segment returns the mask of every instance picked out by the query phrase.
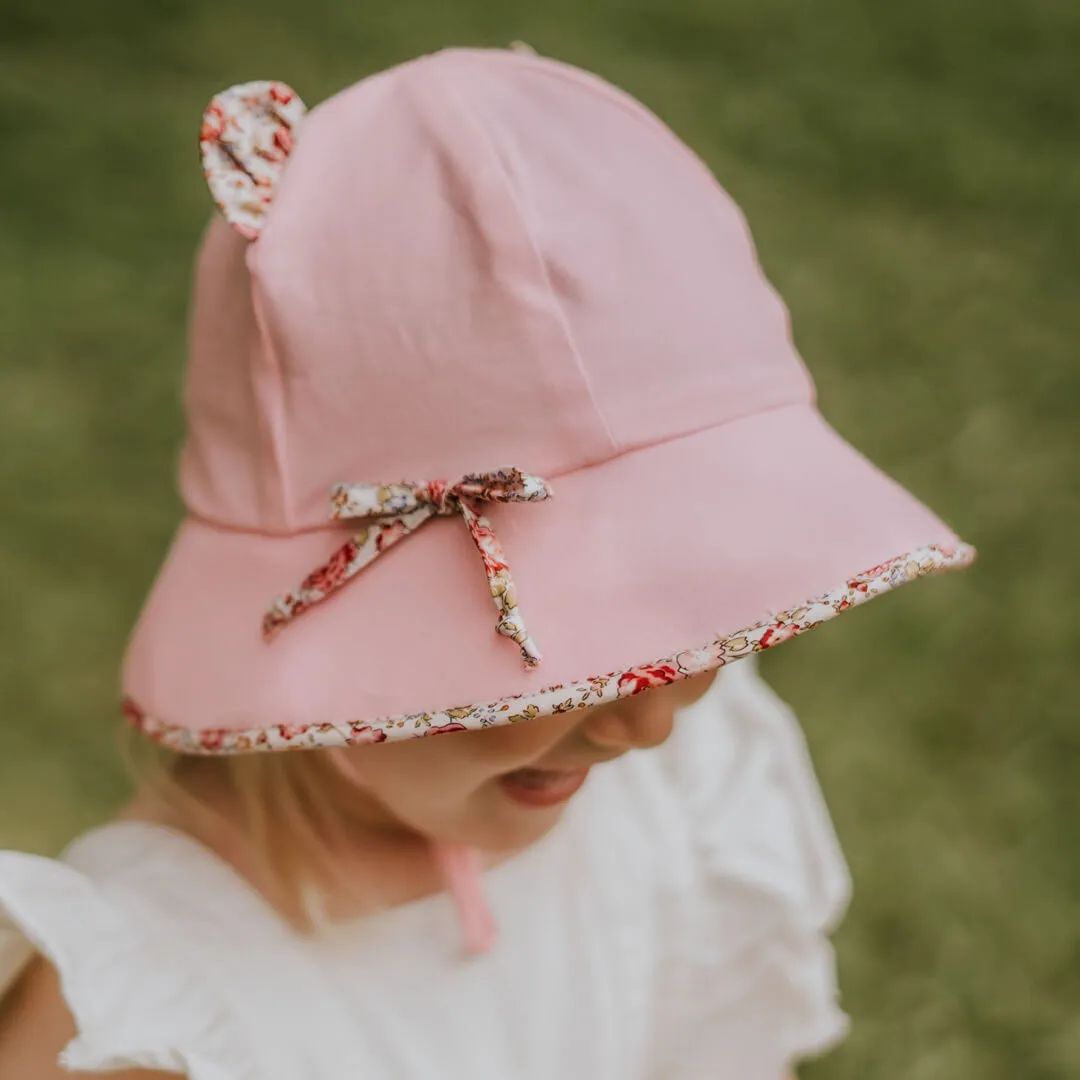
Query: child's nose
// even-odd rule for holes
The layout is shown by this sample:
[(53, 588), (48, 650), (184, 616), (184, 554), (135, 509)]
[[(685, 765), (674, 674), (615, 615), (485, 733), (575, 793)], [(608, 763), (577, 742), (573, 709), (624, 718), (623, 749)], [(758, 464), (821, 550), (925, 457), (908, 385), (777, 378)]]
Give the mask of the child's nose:
[(656, 695), (647, 692), (608, 707), (599, 707), (586, 721), (586, 734), (590, 742), (607, 750), (647, 749), (661, 744), (670, 736), (674, 720), (674, 708), (664, 695)]

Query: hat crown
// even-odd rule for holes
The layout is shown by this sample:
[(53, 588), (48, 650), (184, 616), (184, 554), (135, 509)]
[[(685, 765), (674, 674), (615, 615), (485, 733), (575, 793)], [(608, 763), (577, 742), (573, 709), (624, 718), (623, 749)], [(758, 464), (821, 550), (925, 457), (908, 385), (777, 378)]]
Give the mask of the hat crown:
[(181, 469), (184, 497), (194, 512), (233, 527), (275, 532), (299, 531), (324, 523), (328, 488), (338, 481), (431, 480), (515, 464), (549, 478), (765, 409), (811, 399), (812, 387), (789, 339), (786, 310), (761, 273), (742, 215), (697, 157), (643, 106), (601, 80), (551, 60), (494, 51), (452, 50), (411, 62), (358, 83), (313, 110), (304, 121), (258, 240), (249, 244), (220, 221), (211, 226), (199, 259), (192, 324), (187, 400), (190, 431)]

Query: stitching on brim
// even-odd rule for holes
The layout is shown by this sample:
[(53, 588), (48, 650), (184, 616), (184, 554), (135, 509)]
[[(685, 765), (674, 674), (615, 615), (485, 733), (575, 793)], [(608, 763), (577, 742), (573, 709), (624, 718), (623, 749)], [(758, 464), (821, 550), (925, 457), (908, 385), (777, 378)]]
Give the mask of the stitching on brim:
[(131, 698), (124, 702), (124, 713), (128, 721), (153, 740), (178, 753), (207, 756), (255, 752), (313, 749), (358, 745), (455, 731), (478, 730), (591, 707), (707, 672), (772, 647), (816, 627), (843, 612), (918, 578), (971, 565), (977, 553), (970, 545), (929, 544), (896, 557), (852, 577), (843, 584), (818, 597), (761, 622), (656, 661), (478, 705), (353, 722), (280, 725), (242, 730), (219, 729), (191, 730), (146, 714)]

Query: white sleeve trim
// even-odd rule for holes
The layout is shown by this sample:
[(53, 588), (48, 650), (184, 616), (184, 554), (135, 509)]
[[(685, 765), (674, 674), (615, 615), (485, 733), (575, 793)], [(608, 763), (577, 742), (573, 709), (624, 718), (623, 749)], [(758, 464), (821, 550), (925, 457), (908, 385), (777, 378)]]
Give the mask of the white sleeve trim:
[(35, 952), (49, 961), (57, 972), (62, 994), (73, 1016), (78, 1034), (61, 1054), (60, 1061), (67, 1069), (104, 1072), (133, 1068), (173, 1071), (192, 1080), (250, 1080), (230, 1051), (222, 1019), (202, 987), (194, 985), (186, 975), (175, 950), (146, 938), (118, 906), (103, 896), (93, 881), (72, 868), (48, 858), (12, 852), (0, 852), (0, 994), (11, 986)]

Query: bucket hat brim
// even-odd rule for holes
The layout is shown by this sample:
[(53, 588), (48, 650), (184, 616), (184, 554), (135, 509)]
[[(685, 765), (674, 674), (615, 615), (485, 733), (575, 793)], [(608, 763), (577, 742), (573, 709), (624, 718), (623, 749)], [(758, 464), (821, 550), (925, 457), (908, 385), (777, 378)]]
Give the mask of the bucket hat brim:
[[(789, 639), (878, 594), (927, 574), (968, 565), (975, 556), (936, 516), (836, 435), (811, 404), (797, 404), (759, 413), (620, 456), (550, 480), (555, 496), (546, 502), (486, 509), (517, 583), (521, 612), (544, 657), (541, 667), (524, 671), (517, 648), (495, 633), (493, 606), (476, 549), (459, 517), (437, 517), (373, 562), (337, 592), (265, 642), (261, 620), (272, 600), (321, 565), (349, 533), (339, 525), (287, 537), (231, 530), (191, 517), (182, 524), (131, 641), (124, 672), (125, 709), (132, 722), (157, 741), (179, 752), (205, 754), (336, 746), (491, 726), (593, 705), (707, 671)], [(529, 471), (530, 462), (478, 462), (478, 469), (515, 465)], [(396, 481), (397, 477), (331, 479)]]

